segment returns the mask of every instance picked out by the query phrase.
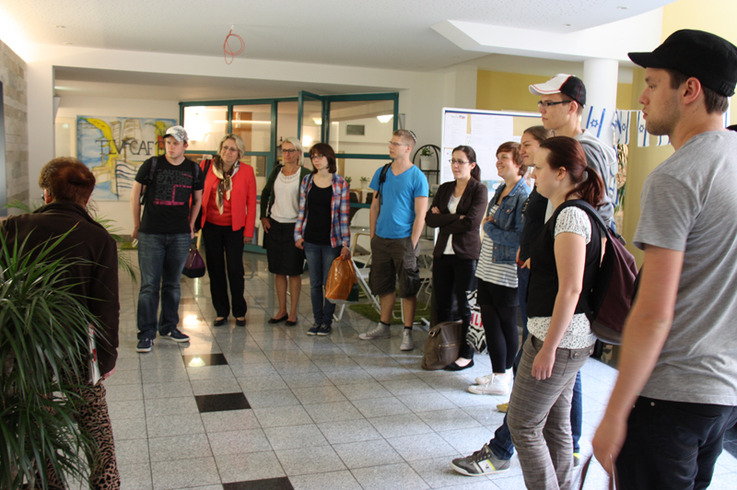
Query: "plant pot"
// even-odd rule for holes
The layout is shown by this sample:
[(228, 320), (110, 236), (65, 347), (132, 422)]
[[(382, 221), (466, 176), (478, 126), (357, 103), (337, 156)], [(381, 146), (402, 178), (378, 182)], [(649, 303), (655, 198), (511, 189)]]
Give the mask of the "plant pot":
[(429, 170), (434, 169), (435, 164), (435, 160), (433, 156), (429, 155), (427, 156), (420, 156), (420, 169), (423, 170)]

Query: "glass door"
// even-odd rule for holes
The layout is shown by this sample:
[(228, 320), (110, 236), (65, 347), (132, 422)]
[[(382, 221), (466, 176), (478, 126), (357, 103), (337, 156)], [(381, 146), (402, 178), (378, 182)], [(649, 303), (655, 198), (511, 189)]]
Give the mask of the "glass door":
[(316, 143), (324, 141), (326, 135), (324, 130), (326, 117), (325, 106), (325, 97), (314, 94), (304, 91), (300, 91), (298, 97), (298, 137), (302, 143), (305, 152), (308, 152), (310, 147)]

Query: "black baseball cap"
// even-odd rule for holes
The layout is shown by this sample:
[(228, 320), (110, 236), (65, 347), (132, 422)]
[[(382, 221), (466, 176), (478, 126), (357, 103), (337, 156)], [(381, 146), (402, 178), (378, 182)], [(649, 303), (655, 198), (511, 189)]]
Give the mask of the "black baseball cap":
[(714, 34), (699, 30), (683, 29), (673, 33), (659, 46), (653, 52), (634, 52), (628, 53), (629, 58), (636, 64), (646, 68), (673, 69), (687, 76), (698, 78), (702, 85), (725, 97), (730, 97), (734, 95), (737, 82), (737, 47), (730, 42)]
[(538, 84), (533, 84), (529, 85), (529, 90), (532, 94), (541, 95), (548, 95), (558, 93), (568, 96), (577, 102), (583, 107), (586, 102), (586, 89), (582, 80), (575, 76), (567, 74), (559, 74), (544, 83)]

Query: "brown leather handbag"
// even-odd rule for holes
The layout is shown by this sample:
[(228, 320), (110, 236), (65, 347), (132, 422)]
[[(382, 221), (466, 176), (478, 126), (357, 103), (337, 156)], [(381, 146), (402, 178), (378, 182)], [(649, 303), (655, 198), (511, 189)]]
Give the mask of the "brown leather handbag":
[(458, 358), (462, 340), (461, 336), (462, 330), (462, 323), (458, 321), (454, 322), (443, 322), (434, 326), (429, 330), (427, 340), (425, 344), (423, 357), (421, 367), (426, 370), (438, 370), (443, 369), (452, 363)]

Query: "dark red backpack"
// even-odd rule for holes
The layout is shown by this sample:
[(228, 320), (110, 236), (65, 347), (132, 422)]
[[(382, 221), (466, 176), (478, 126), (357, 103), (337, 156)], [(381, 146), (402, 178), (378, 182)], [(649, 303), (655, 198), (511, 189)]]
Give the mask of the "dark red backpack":
[(607, 238), (605, 249), (600, 267), (589, 295), (589, 309), (586, 313), (591, 325), (592, 331), (598, 339), (605, 343), (617, 345), (621, 344), (622, 331), (633, 300), (636, 292), (636, 283), (638, 271), (634, 257), (625, 247), (622, 237), (614, 233), (608, 228), (594, 208), (583, 200), (567, 201), (563, 206), (574, 205), (584, 210), (599, 227), (603, 236)]

